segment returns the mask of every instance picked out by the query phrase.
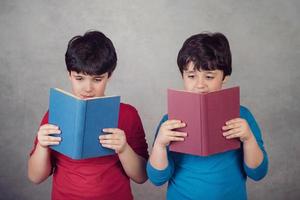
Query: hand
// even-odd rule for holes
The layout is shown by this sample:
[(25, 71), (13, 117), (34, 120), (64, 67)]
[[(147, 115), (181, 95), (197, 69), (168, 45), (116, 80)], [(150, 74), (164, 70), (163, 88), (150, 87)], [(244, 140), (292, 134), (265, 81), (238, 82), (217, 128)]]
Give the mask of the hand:
[(38, 142), (39, 143), (41, 147), (46, 148), (50, 145), (58, 145), (61, 140), (61, 137), (52, 136), (49, 134), (60, 134), (61, 132), (57, 126), (50, 124), (45, 124), (41, 126), (40, 127), (37, 134)]
[(186, 126), (187, 125), (179, 120), (166, 120), (161, 126), (158, 133), (157, 137), (155, 141), (155, 144), (160, 146), (161, 147), (165, 147), (169, 145), (171, 141), (184, 141), (184, 137), (188, 136), (186, 132), (173, 131), (173, 129), (182, 128)]
[(101, 143), (103, 147), (109, 148), (115, 150), (115, 152), (119, 154), (123, 152), (126, 148), (128, 144), (126, 140), (126, 137), (124, 131), (120, 129), (116, 128), (106, 128), (108, 129), (103, 129), (103, 132), (107, 133), (111, 133), (110, 134), (99, 135), (100, 143)]
[(247, 141), (253, 138), (253, 134), (246, 120), (241, 118), (236, 118), (231, 120), (230, 120), (225, 123), (226, 125), (222, 127), (223, 131), (223, 135), (227, 139), (238, 138), (243, 142)]

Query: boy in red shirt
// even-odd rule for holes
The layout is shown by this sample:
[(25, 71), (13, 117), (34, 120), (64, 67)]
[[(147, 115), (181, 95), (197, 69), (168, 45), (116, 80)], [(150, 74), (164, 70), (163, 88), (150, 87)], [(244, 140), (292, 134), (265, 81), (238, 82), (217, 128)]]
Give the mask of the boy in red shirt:
[[(144, 183), (147, 179), (145, 167), (148, 156), (147, 147), (144, 130), (140, 118), (136, 109), (132, 106), (121, 102), (118, 128), (112, 128), (104, 129), (103, 131), (111, 134), (106, 134), (99, 137), (99, 142), (102, 146), (115, 150), (116, 155), (78, 160), (74, 160), (50, 149), (48, 145), (56, 145), (60, 143), (62, 137), (55, 137), (50, 134), (60, 134), (59, 127), (48, 123), (48, 111), (45, 115), (36, 136), (33, 149), (28, 162), (28, 176), (31, 181), (37, 184), (42, 182), (47, 179), (50, 175), (53, 175), (52, 191), (52, 199), (94, 199), (109, 200), (114, 199), (131, 200), (133, 197), (130, 186), (130, 179), (138, 183)], [(90, 31), (81, 36), (75, 36), (69, 42), (65, 58), (68, 74), (72, 87), (72, 93), (76, 96), (83, 99), (85, 98), (105, 96), (105, 92), (106, 86), (117, 64), (117, 56), (112, 41), (102, 33), (97, 31)]]

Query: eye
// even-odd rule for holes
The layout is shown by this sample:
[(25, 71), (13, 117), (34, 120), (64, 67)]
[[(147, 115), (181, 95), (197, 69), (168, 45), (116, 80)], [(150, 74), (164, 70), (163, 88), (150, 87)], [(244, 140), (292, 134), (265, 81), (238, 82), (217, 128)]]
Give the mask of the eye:
[(187, 76), (189, 79), (194, 79), (195, 77), (195, 75), (191, 74)]
[(102, 80), (102, 78), (95, 78), (94, 81), (97, 82), (101, 82)]
[(205, 77), (207, 80), (211, 80), (215, 78), (214, 74), (211, 74), (209, 73), (205, 75)]
[(75, 76), (75, 80), (81, 81), (82, 79), (83, 81), (83, 77), (79, 76)]

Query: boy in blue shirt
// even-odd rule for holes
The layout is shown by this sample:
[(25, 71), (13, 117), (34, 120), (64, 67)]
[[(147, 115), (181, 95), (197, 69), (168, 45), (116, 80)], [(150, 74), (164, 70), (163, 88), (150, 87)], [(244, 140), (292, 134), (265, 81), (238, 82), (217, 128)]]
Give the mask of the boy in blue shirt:
[[(227, 139), (239, 138), (242, 143), (241, 148), (205, 157), (173, 152), (169, 151), (168, 146), (172, 141), (183, 141), (188, 133), (176, 131), (174, 129), (185, 127), (185, 123), (179, 120), (169, 120), (167, 115), (164, 116), (158, 127), (155, 140), (150, 158), (147, 165), (147, 173), (149, 178), (152, 183), (158, 186), (163, 184), (168, 181), (167, 199), (173, 200), (196, 199), (247, 199), (246, 186), (246, 182), (247, 176), (254, 180), (258, 181), (266, 175), (268, 168), (268, 160), (266, 152), (264, 148), (260, 130), (251, 112), (246, 107), (240, 106), (240, 118), (232, 119), (226, 122), (222, 128), (223, 132), (223, 136)], [(231, 53), (229, 43), (226, 37), (220, 33), (201, 33), (190, 37), (184, 43), (178, 54), (177, 63), (182, 76), (185, 90), (198, 93), (205, 93), (220, 90), (231, 74)]]

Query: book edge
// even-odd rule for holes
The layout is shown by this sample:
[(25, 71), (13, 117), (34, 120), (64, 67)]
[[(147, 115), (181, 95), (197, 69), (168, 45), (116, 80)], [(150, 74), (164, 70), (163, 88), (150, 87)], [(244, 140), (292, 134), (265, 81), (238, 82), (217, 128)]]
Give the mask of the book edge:
[(73, 94), (62, 89), (58, 88), (50, 88), (52, 89), (60, 92), (71, 97), (72, 97), (77, 100), (82, 101), (87, 101), (91, 100), (100, 99), (106, 98), (121, 97), (118, 95), (112, 95), (97, 97), (93, 97), (85, 99), (81, 99)]

